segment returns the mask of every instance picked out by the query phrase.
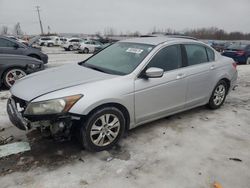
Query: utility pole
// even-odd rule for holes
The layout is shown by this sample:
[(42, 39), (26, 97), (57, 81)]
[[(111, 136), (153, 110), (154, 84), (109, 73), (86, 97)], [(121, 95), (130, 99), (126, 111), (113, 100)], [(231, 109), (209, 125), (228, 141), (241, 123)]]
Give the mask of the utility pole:
[(37, 6), (36, 7), (37, 11), (40, 25), (41, 33), (42, 34), (44, 34), (43, 29), (42, 22), (40, 16), (40, 9), (39, 8), (41, 7)]

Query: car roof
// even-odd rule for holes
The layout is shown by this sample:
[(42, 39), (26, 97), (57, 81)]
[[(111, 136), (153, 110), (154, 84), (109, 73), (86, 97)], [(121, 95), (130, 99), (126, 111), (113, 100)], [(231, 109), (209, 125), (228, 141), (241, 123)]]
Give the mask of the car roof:
[(137, 43), (153, 45), (157, 45), (167, 42), (174, 42), (172, 41), (179, 42), (184, 42), (182, 41), (188, 42), (192, 42), (197, 41), (196, 39), (192, 39), (183, 37), (171, 37), (164, 36), (160, 37), (147, 37), (133, 38), (120, 41), (120, 42), (124, 42)]

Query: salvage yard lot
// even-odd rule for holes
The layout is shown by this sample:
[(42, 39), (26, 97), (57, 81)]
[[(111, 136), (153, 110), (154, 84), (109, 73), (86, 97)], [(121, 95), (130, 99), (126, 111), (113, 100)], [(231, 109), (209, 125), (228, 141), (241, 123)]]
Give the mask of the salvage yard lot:
[[(6, 102), (9, 95), (8, 91), (0, 91), (0, 128), (4, 127), (6, 131), (0, 132), (0, 136), (14, 135), (14, 141), (28, 141), (31, 146), (31, 151), (0, 159), (0, 187), (58, 187), (98, 187), (150, 187), (191, 188), (212, 187), (214, 182), (219, 182), (224, 188), (249, 187), (250, 183), (250, 116), (250, 65), (238, 66), (239, 76), (238, 82), (239, 86), (236, 90), (231, 92), (222, 108), (214, 111), (201, 107), (144, 125), (130, 131), (114, 150), (97, 153), (91, 153), (83, 150), (75, 140), (62, 142), (57, 142), (47, 138), (42, 138), (35, 129), (27, 134), (11, 125), (6, 114)], [(55, 47), (43, 49), (49, 56), (48, 68), (81, 61), (89, 57), (90, 55), (67, 52)]]

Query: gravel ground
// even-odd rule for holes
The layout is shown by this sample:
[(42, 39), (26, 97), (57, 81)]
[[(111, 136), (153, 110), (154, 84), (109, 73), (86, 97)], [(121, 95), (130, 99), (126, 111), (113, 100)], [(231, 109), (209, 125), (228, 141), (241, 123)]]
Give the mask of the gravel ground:
[[(236, 91), (231, 92), (222, 108), (214, 111), (201, 107), (163, 119), (141, 126), (129, 132), (127, 137), (122, 140), (119, 145), (112, 150), (98, 153), (92, 153), (82, 150), (76, 141), (56, 142), (48, 138), (43, 138), (34, 130), (28, 133), (18, 130), (10, 124), (5, 112), (6, 100), (9, 95), (8, 91), (0, 91), (0, 127), (6, 127), (5, 131), (0, 132), (2, 136), (14, 135), (14, 141), (25, 140), (31, 144), (31, 151), (5, 158), (0, 160), (0, 183), (1, 187), (81, 187), (101, 187), (105, 188), (118, 187), (149, 187), (184, 188), (202, 188), (213, 187), (214, 181), (226, 188), (247, 188), (250, 184), (250, 116), (250, 65), (238, 66), (239, 74), (239, 86)], [(85, 59), (87, 55), (64, 52), (58, 48), (48, 48), (44, 49), (49, 55), (49, 61), (48, 68)]]

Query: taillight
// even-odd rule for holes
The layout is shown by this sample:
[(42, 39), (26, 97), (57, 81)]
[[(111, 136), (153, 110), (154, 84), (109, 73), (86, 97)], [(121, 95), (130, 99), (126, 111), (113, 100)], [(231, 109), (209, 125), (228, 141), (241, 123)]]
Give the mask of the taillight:
[(241, 50), (242, 51), (237, 51), (236, 54), (240, 56), (244, 55), (245, 53), (245, 51)]
[(233, 63), (232, 64), (235, 69), (237, 69), (237, 63), (235, 62)]

